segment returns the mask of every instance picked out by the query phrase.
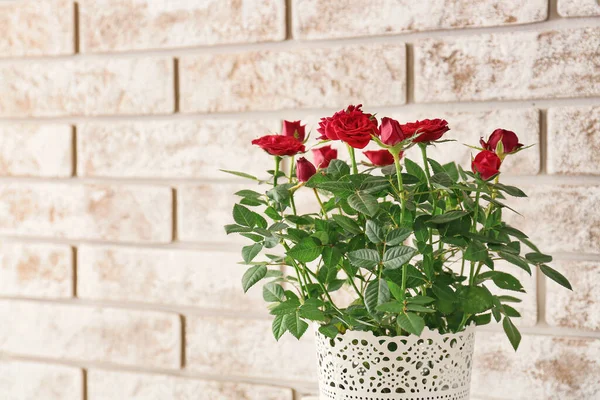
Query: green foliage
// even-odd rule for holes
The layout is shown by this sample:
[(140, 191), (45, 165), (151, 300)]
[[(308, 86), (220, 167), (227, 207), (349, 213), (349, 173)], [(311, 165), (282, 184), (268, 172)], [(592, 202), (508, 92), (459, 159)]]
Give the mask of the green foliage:
[[(340, 160), (332, 160), (328, 168), (319, 171), (304, 183), (279, 171), (277, 185), (272, 170), (270, 181), (261, 181), (244, 173), (228, 172), (268, 186), (266, 190), (242, 190), (237, 192), (238, 203), (233, 206), (233, 223), (225, 226), (226, 234), (239, 234), (250, 241), (241, 250), (243, 263), (248, 268), (241, 281), (244, 292), (262, 282), (263, 297), (273, 317), (273, 334), (278, 340), (286, 331), (298, 339), (306, 332), (310, 323), (318, 324), (320, 333), (331, 338), (349, 329), (371, 331), (376, 335), (420, 335), (425, 327), (445, 333), (462, 331), (470, 324), (483, 325), (500, 321), (512, 345), (516, 348), (522, 338), (512, 321), (521, 315), (510, 305), (521, 301), (507, 292), (525, 292), (522, 283), (508, 270), (496, 270), (497, 261), (530, 272), (533, 267), (562, 286), (572, 289), (566, 277), (547, 265), (553, 258), (541, 252), (522, 231), (503, 223), (503, 213), (510, 212), (506, 197), (526, 197), (525, 193), (516, 187), (483, 180), (453, 163), (442, 165), (429, 158), (423, 167), (405, 157), (397, 170), (394, 165), (355, 173), (352, 165)], [(294, 198), (299, 190), (315, 196), (312, 213), (297, 214)], [(355, 294), (355, 300), (347, 307), (337, 305), (330, 294), (344, 287)]]

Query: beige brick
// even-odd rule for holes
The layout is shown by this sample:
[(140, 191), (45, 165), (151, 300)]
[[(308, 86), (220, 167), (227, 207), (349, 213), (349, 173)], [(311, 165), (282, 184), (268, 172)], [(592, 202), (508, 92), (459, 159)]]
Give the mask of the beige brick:
[(33, 244), (10, 242), (5, 241), (0, 246), (0, 294), (8, 296), (19, 296), (53, 298), (67, 298), (73, 295), (73, 253), (71, 248), (66, 245)]
[(567, 290), (550, 280), (546, 284), (546, 320), (550, 325), (555, 326), (593, 331), (600, 331), (600, 299), (598, 295), (600, 288), (600, 261), (561, 261), (552, 262), (552, 267), (565, 275), (571, 282), (574, 291)]
[(547, 19), (548, 3), (544, 0), (534, 0), (523, 3), (519, 1), (485, 0), (468, 1), (460, 0), (425, 0), (417, 2), (409, 0), (373, 0), (366, 2), (358, 0), (333, 1), (323, 0), (298, 0), (292, 3), (294, 7), (293, 16), (294, 37), (305, 39), (321, 39), (325, 38), (396, 34), (409, 32), (444, 29), (497, 26), (538, 22)]
[(69, 177), (72, 173), (72, 126), (65, 124), (46, 124), (42, 125), (34, 124), (9, 124), (0, 126), (0, 175), (13, 176)]
[(124, 365), (164, 368), (179, 368), (181, 361), (181, 323), (178, 315), (169, 313), (149, 311), (139, 311), (109, 308), (97, 308), (86, 306), (15, 301), (0, 301), (0, 317), (1, 325), (8, 328), (0, 330), (0, 351), (13, 354), (85, 361), (107, 362)]
[(266, 305), (262, 298), (262, 292), (259, 286), (252, 289), (245, 296), (242, 290), (241, 279), (247, 267), (236, 264), (242, 260), (240, 252), (186, 251), (113, 247), (81, 246), (78, 250), (78, 297), (82, 298), (113, 301), (128, 301), (159, 304), (169, 304), (214, 309), (240, 311), (244, 312), (266, 310)]
[(600, 15), (600, 3), (597, 2), (597, 0), (558, 0), (557, 9), (558, 7), (558, 12), (561, 16), (565, 17), (592, 16), (596, 16)]
[(125, 185), (46, 183), (5, 183), (0, 186), (0, 233), (13, 235), (86, 239), (152, 242), (169, 242), (172, 237), (172, 196), (170, 188), (157, 186)]
[(285, 40), (285, 0), (205, 0), (201, 2), (189, 1), (170, 2), (147, 0), (107, 0), (100, 2), (93, 0), (82, 0), (80, 4), (81, 47), (83, 52), (102, 52), (222, 44)]
[(0, 92), (4, 94), (0, 99), (0, 117), (48, 117), (90, 115), (121, 115), (171, 113), (174, 109), (174, 83), (173, 60), (167, 57), (157, 58), (137, 58), (71, 61), (53, 61), (7, 64), (0, 65)]
[(270, 133), (279, 131), (281, 126), (279, 121), (242, 121), (220, 120), (201, 120), (197, 121), (162, 121), (122, 123), (89, 123), (79, 126), (78, 137), (78, 173), (83, 176), (212, 178), (217, 179), (230, 177), (218, 169), (237, 170), (264, 176), (267, 169), (273, 169), (273, 159), (257, 147), (251, 145), (252, 139)]
[(565, 108), (553, 108), (548, 111), (548, 173), (575, 175), (600, 175), (600, 118), (600, 107), (567, 107)]
[(140, 374), (125, 372), (116, 372), (92, 370), (88, 372), (88, 388), (90, 400), (117, 400), (121, 399), (134, 400), (148, 400), (152, 399), (169, 400), (232, 400), (236, 399), (243, 400), (293, 400), (291, 389), (278, 388), (254, 384), (236, 383), (196, 380), (182, 378), (173, 376)]
[(273, 337), (270, 320), (231, 319), (219, 317), (186, 316), (186, 353), (187, 367), (190, 371), (215, 375), (225, 374), (233, 376), (303, 380), (316, 380), (316, 355), (311, 327), (300, 341), (287, 334), (277, 342)]
[(7, 57), (72, 54), (74, 50), (75, 37), (74, 32), (74, 6), (72, 0), (53, 0), (51, 1), (6, 1), (0, 2), (0, 58)]
[(246, 184), (220, 184), (186, 185), (177, 189), (177, 213), (178, 239), (184, 241), (194, 241), (214, 243), (246, 243), (248, 239), (238, 238), (237, 233), (227, 236), (224, 229), (224, 225), (234, 223), (232, 215), (233, 204), (240, 199), (232, 194), (241, 189), (263, 190), (252, 182)]
[(5, 399), (18, 400), (83, 400), (83, 373), (79, 368), (65, 366), (7, 360), (0, 362), (0, 396)]
[(506, 209), (503, 215), (507, 222), (525, 232), (541, 251), (551, 254), (555, 252), (600, 253), (600, 186), (540, 185), (518, 185), (530, 196), (526, 198), (510, 198), (507, 202), (523, 215), (522, 217)]
[(474, 101), (487, 100), (555, 98), (596, 96), (600, 94), (600, 75), (596, 63), (590, 62), (597, 54), (597, 44), (600, 39), (600, 28), (582, 28), (578, 29), (540, 32), (523, 32), (426, 39), (415, 43), (415, 100), (420, 102)]
[(524, 335), (518, 352), (514, 351), (503, 333), (492, 334), (485, 332), (477, 335), (472, 381), (472, 395), (501, 400), (532, 400), (565, 399), (594, 400), (600, 396), (600, 361), (600, 340), (581, 338), (556, 338), (548, 336)]
[(286, 51), (265, 51), (230, 54), (206, 54), (185, 56), (180, 59), (180, 104), (182, 112), (214, 112), (329, 107), (343, 108), (352, 103), (363, 103), (370, 106), (399, 105), (405, 103), (406, 56), (404, 45), (372, 44)]

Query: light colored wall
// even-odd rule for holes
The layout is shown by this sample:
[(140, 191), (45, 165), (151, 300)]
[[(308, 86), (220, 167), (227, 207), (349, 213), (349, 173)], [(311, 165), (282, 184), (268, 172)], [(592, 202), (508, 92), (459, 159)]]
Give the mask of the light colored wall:
[[(0, 2), (0, 349), (0, 398), (13, 400), (206, 399), (290, 400), (315, 390), (315, 372), (311, 341), (296, 342), (288, 337), (278, 345), (271, 337), (270, 323), (258, 292), (242, 297), (236, 240), (225, 236), (221, 226), (229, 221), (232, 195), (241, 183), (219, 173), (218, 167), (256, 172), (270, 166), (259, 150), (248, 146), (251, 138), (279, 129), (281, 118), (309, 120), (361, 101), (367, 109), (403, 118), (444, 117), (450, 120), (450, 137), (473, 143), (499, 126), (512, 129), (534, 147), (506, 164), (506, 181), (522, 185), (531, 197), (514, 203), (528, 219), (514, 218), (548, 252), (555, 254), (557, 268), (569, 275), (577, 292), (570, 293), (537, 275), (522, 306), (524, 338), (516, 356), (497, 328), (480, 330), (472, 391), (478, 400), (599, 400), (600, 396), (600, 5), (594, 0), (288, 0), (24, 0)], [(438, 156), (455, 158), (468, 165), (468, 151), (458, 144)]]

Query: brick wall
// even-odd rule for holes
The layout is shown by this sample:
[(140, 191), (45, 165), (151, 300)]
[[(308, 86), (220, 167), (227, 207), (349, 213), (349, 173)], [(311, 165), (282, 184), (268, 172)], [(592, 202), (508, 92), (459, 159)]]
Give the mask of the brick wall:
[(224, 235), (222, 225), (230, 220), (231, 195), (241, 184), (216, 171), (219, 167), (259, 173), (269, 160), (248, 144), (252, 138), (278, 129), (282, 118), (301, 118), (314, 125), (315, 118), (353, 103), (406, 120), (440, 116), (448, 119), (457, 142), (436, 155), (468, 164), (469, 151), (459, 143), (472, 142), (499, 126), (517, 131), (524, 141), (537, 146), (506, 164), (505, 180), (523, 186), (531, 196), (514, 203), (529, 220), (514, 216), (514, 223), (526, 229), (571, 280), (577, 292), (570, 294), (540, 276), (527, 283), (521, 327), (525, 337), (516, 355), (496, 328), (480, 329), (472, 391), (476, 400), (600, 400), (600, 4), (595, 0), (193, 0), (1, 0), (0, 5), (0, 363), (0, 398), (14, 400), (214, 400), (219, 399), (292, 400), (315, 391), (315, 373), (311, 342), (284, 338), (279, 345), (271, 338), (270, 323), (258, 292), (242, 296), (236, 243)]

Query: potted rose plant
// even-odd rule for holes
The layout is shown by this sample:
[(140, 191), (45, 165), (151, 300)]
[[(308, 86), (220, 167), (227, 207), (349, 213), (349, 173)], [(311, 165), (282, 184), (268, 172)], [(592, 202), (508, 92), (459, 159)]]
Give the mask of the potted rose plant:
[[(493, 287), (523, 293), (523, 286), (514, 275), (494, 269), (496, 261), (503, 260), (530, 273), (534, 267), (559, 284), (571, 288), (566, 278), (547, 265), (553, 258), (541, 252), (524, 233), (502, 221), (503, 212), (513, 210), (504, 203), (506, 196), (526, 196), (519, 188), (498, 183), (502, 161), (524, 149), (514, 132), (498, 129), (486, 141), (482, 139), (469, 171), (453, 163), (442, 165), (427, 156), (428, 147), (448, 141), (442, 139), (449, 129), (447, 121), (436, 119), (404, 124), (387, 117), (378, 122), (375, 116), (362, 111), (361, 106), (352, 106), (320, 121), (318, 147), (313, 149), (314, 164), (301, 155), (307, 152), (305, 127), (298, 122), (284, 122), (282, 134), (265, 136), (252, 141), (274, 158), (274, 168), (265, 182), (242, 172), (226, 171), (267, 185), (266, 191), (242, 190), (236, 193), (240, 200), (233, 208), (234, 224), (225, 226), (227, 234), (238, 233), (251, 242), (242, 249), (243, 263), (249, 266), (242, 283), (244, 292), (263, 280), (263, 298), (270, 303), (275, 339), (288, 332), (299, 339), (314, 323), (320, 372), (320, 391), (323, 399), (468, 399), (475, 326), (500, 321), (513, 347), (517, 350), (521, 337), (512, 320), (521, 316), (510, 304), (520, 301), (511, 295), (495, 295)], [(318, 213), (298, 214), (294, 197), (301, 191), (313, 192)], [(344, 287), (354, 292), (354, 301), (344, 307), (335, 303), (336, 292)], [(337, 151), (325, 142), (343, 141), (349, 153), (350, 164), (337, 158)], [(355, 149), (363, 149), (373, 141), (382, 149), (364, 152), (370, 163), (356, 164)], [(407, 155), (414, 154), (423, 160), (420, 165)], [(289, 172), (282, 172), (282, 159), (287, 161)]]

